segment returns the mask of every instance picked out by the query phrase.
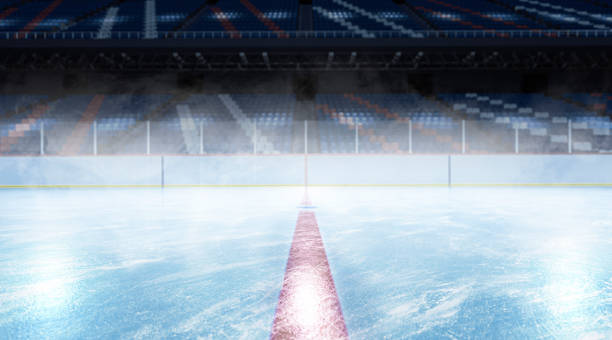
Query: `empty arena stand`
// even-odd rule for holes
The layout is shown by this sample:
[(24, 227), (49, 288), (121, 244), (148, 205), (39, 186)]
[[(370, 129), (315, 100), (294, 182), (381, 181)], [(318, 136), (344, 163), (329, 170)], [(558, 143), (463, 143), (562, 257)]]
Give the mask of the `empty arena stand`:
[[(394, 32), (404, 37), (418, 38), (423, 36), (419, 31), (515, 31), (566, 30), (612, 30), (612, 7), (598, 2), (578, 0), (570, 0), (560, 3), (543, 0), (424, 0), (375, 2), (362, 0), (313, 0), (312, 6), (300, 8), (299, 1), (243, 0), (228, 0), (218, 1), (116, 0), (86, 2), (74, 0), (41, 0), (37, 1), (7, 1), (0, 5), (0, 32), (15, 33), (4, 37), (29, 38), (31, 33), (81, 32), (89, 34), (81, 36), (96, 39), (108, 39), (131, 33), (130, 37), (145, 39), (167, 38), (171, 33), (184, 32), (211, 32), (250, 33), (241, 37), (261, 37), (262, 33), (276, 33), (267, 37), (287, 38), (299, 30), (298, 19), (300, 10), (311, 11), (312, 15), (302, 16), (313, 22), (303, 23), (302, 27), (312, 27), (314, 32), (346, 32), (362, 38), (370, 38), (378, 36), (385, 32)], [(207, 34), (200, 37), (228, 37), (224, 35)], [(326, 35), (313, 35), (320, 38)]]
[[(312, 153), (393, 153), (397, 154), (424, 153), (612, 153), (612, 125), (609, 106), (612, 96), (604, 93), (572, 93), (553, 97), (541, 94), (495, 93), (443, 93), (426, 97), (416, 93), (345, 93), (341, 94), (318, 94), (314, 100), (308, 124), (308, 138)], [(32, 95), (5, 95), (0, 97), (2, 112), (0, 116), (0, 154), (86, 155), (91, 154), (287, 154), (303, 152), (304, 122), (295, 118), (298, 99), (294, 95), (276, 94), (194, 94), (109, 94), (73, 95), (56, 98)]]

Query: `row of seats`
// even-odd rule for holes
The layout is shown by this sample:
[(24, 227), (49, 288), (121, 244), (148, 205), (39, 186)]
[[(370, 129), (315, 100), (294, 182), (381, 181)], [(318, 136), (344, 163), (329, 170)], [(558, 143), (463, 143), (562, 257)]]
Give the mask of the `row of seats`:
[(572, 94), (565, 94), (564, 98), (571, 102), (575, 103), (577, 105), (585, 108), (591, 111), (599, 112), (607, 116), (612, 116), (612, 93), (576, 93)]
[(190, 0), (181, 2), (157, 0), (134, 0), (97, 2), (93, 1), (86, 2), (75, 0), (48, 0), (0, 5), (0, 31), (54, 31), (99, 32), (106, 30), (110, 32), (141, 32), (150, 33), (179, 31), (269, 31), (284, 30), (291, 31), (297, 29), (298, 1), (249, 0), (237, 0), (221, 1), (215, 5), (202, 1)]
[(537, 20), (547, 23), (549, 27), (561, 29), (608, 29), (612, 28), (610, 19), (612, 16), (612, 7), (601, 6), (589, 1), (579, 0), (566, 0), (562, 1), (540, 0), (499, 0), (503, 3), (512, 8), (518, 13), (530, 16)]
[(419, 13), (426, 17), (438, 28), (444, 30), (482, 30), (486, 29), (505, 30), (524, 30), (545, 28), (543, 25), (529, 18), (496, 3), (484, 0), (465, 0), (461, 1), (453, 0), (414, 0), (410, 2)]
[[(77, 153), (90, 154), (95, 150), (104, 154), (141, 154), (147, 152), (147, 139), (150, 152), (171, 154), (220, 153), (252, 153), (256, 148), (258, 153), (290, 153), (301, 150), (299, 142), (303, 140), (302, 122), (295, 122), (297, 100), (294, 95), (252, 94), (217, 95), (209, 94), (175, 95), (165, 94), (141, 95), (73, 95), (55, 99), (42, 95), (0, 95), (0, 154), (35, 154), (41, 151), (41, 139), (45, 154), (58, 154), (75, 149), (70, 145), (76, 143)], [(315, 121), (309, 130), (315, 142), (314, 152), (355, 152), (358, 142), (360, 151), (389, 153), (396, 152), (460, 152), (464, 147), (473, 152), (513, 152), (517, 136), (524, 152), (555, 152), (566, 149), (571, 138), (575, 151), (592, 152), (607, 152), (612, 150), (612, 122), (604, 106), (591, 107), (612, 100), (608, 94), (571, 94), (561, 97), (552, 97), (541, 94), (498, 93), (494, 94), (464, 93), (441, 94), (427, 98), (417, 94), (318, 94), (313, 104)]]
[(442, 94), (437, 97), (456, 113), (471, 121), (480, 121), (482, 126), (486, 126), (488, 130), (518, 130), (521, 136), (525, 133), (537, 145), (547, 144), (546, 152), (554, 152), (559, 149), (566, 149), (571, 134), (576, 151), (595, 152), (607, 152), (612, 149), (610, 145), (610, 135), (612, 124), (609, 116), (599, 115), (585, 107), (578, 106), (563, 97), (555, 98), (539, 94), (487, 94), (468, 93), (464, 94)]
[[(131, 0), (115, 1), (42, 0), (38, 1), (5, 2), (0, 5), (0, 32), (50, 32), (65, 31), (97, 33), (99, 38), (109, 38), (113, 32), (143, 32), (146, 38), (158, 37), (159, 32), (190, 31), (206, 32), (217, 31), (275, 31), (296, 31), (298, 27), (299, 4), (298, 0), (226, 0), (216, 3), (201, 1)], [(607, 30), (612, 29), (612, 7), (605, 7), (586, 0), (567, 0), (561, 1), (537, 0), (412, 0), (402, 4), (390, 0), (379, 2), (361, 0), (312, 0), (312, 18), (314, 31), (349, 31), (365, 38), (375, 37), (378, 31), (397, 32), (407, 36), (419, 37), (418, 30), (511, 30), (576, 29)]]

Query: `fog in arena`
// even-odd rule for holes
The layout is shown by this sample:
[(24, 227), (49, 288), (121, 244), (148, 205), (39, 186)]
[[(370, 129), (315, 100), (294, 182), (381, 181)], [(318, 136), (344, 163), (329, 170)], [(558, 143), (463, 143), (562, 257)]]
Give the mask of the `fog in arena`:
[[(38, 107), (46, 110), (36, 126), (28, 126), (30, 143), (13, 144), (11, 153), (80, 154), (206, 154), (228, 153), (241, 154), (293, 154), (321, 152), (320, 134), (331, 133), (339, 147), (332, 152), (399, 154), (422, 153), (546, 153), (589, 152), (606, 153), (612, 151), (607, 142), (611, 130), (604, 120), (567, 119), (570, 86), (584, 89), (605, 87), (609, 80), (606, 74), (573, 73), (568, 76), (543, 75), (535, 73), (516, 74), (507, 72), (473, 73), (469, 85), (463, 82), (463, 74), (450, 72), (443, 74), (375, 71), (285, 72), (210, 72), (163, 72), (155, 74), (111, 73), (73, 71), (40, 73), (12, 72), (4, 74), (2, 93), (23, 96), (10, 104), (14, 113), (24, 112), (33, 108), (32, 100), (40, 98)], [(108, 112), (108, 118), (81, 121), (82, 106), (95, 97), (115, 104)], [(240, 105), (250, 102), (249, 96), (264, 99), (257, 111), (278, 110), (291, 112), (291, 118), (280, 127), (265, 118), (276, 112), (252, 112)], [(76, 124), (85, 135), (79, 149), (65, 149), (65, 136)], [(130, 118), (128, 133), (107, 133), (108, 121)], [(518, 96), (513, 94), (535, 86), (534, 91), (546, 87), (552, 100), (542, 102), (540, 93)], [(282, 146), (274, 144), (279, 134), (291, 134), (290, 140)], [(217, 135), (222, 135), (227, 149), (212, 144)], [(62, 99), (73, 96), (78, 102), (63, 106)], [(237, 131), (231, 120), (243, 116)], [(277, 95), (285, 101), (271, 106)], [(496, 109), (508, 111), (506, 116), (495, 114)], [(201, 117), (216, 116), (214, 123)], [(371, 118), (377, 124), (368, 124)]]
[(157, 0), (0, 0), (0, 339), (268, 339), (272, 340), (425, 339), (612, 339), (612, 20), (612, 6), (605, 0), (193, 0), (179, 1)]

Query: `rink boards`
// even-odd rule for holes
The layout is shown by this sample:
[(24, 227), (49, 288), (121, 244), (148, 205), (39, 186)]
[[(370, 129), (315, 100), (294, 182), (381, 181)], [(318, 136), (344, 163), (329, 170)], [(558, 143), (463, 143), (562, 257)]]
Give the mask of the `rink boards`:
[(242, 156), (128, 156), (36, 157), (0, 157), (0, 187), (75, 187), (82, 186), (101, 187), (124, 186), (128, 187), (223, 186), (301, 186), (307, 183), (312, 186), (495, 186), (517, 185), (548, 186), (560, 185), (612, 186), (612, 156), (608, 155), (308, 155), (261, 155), (257, 156), (246, 155)]

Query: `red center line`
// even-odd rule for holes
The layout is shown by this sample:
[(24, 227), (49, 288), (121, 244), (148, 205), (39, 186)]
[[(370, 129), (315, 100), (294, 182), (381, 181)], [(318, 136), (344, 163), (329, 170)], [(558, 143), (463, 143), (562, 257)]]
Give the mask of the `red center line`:
[[(270, 336), (271, 340), (290, 339), (349, 339), (348, 333), (321, 236), (318, 227), (314, 211), (308, 210), (302, 210), (299, 214), (282, 287)], [(309, 201), (305, 196), (304, 203)]]

